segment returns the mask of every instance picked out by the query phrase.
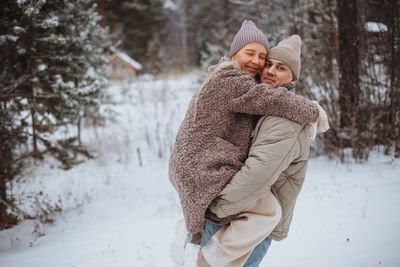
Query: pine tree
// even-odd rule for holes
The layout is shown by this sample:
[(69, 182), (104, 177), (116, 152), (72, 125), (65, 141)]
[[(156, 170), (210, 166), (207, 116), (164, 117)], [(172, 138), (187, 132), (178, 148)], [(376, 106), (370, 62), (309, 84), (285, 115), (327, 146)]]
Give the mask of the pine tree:
[[(303, 37), (302, 74), (300, 85), (313, 89), (313, 93), (327, 111), (330, 121), (330, 130), (323, 135), (324, 152), (334, 152), (344, 161), (344, 148), (352, 148), (352, 156), (358, 160), (367, 159), (370, 151), (376, 145), (383, 145), (386, 153), (398, 149), (399, 131), (398, 116), (400, 108), (397, 104), (399, 100), (397, 92), (399, 87), (398, 63), (399, 53), (398, 45), (399, 27), (398, 11), (400, 6), (398, 1), (387, 0), (383, 1), (371, 0), (365, 1), (301, 0), (297, 11), (296, 22)], [(367, 23), (384, 25), (385, 29), (368, 31)]]
[(230, 45), (231, 41), (227, 41), (230, 37), (227, 28), (218, 28), (211, 31), (213, 38), (210, 40), (206, 40), (204, 44), (205, 47), (204, 50), (200, 51), (200, 62), (203, 69), (207, 70), (209, 66), (216, 64), (221, 58), (226, 55), (229, 50)]
[[(207, 67), (211, 64), (215, 64), (221, 56), (226, 55), (234, 36), (240, 27), (243, 21), (249, 19), (255, 22), (258, 27), (265, 33), (270, 42), (271, 46), (276, 45), (278, 41), (286, 37), (295, 30), (293, 19), (289, 19), (294, 17), (294, 6), (296, 1), (291, 0), (279, 1), (250, 1), (230, 0), (218, 1), (220, 2), (210, 1), (201, 1), (195, 8), (196, 15), (191, 17), (192, 29), (188, 32), (195, 33), (201, 31), (198, 35), (196, 47), (200, 56), (200, 63), (203, 68)], [(203, 27), (198, 27), (199, 23)], [(211, 4), (214, 8), (210, 9)]]
[[(22, 143), (26, 142), (26, 135), (24, 132), (24, 128), (23, 121), (17, 121), (15, 117), (17, 106), (16, 108), (15, 102), (11, 101), (7, 103), (4, 101), (0, 101), (0, 168), (0, 229), (4, 229), (9, 227), (17, 222), (17, 217), (9, 215), (9, 209), (11, 200), (8, 198), (7, 191), (7, 182), (11, 180), (18, 172), (22, 166), (21, 162), (16, 160), (17, 156), (15, 151), (19, 146)], [(2, 93), (1, 96), (5, 96)]]
[[(110, 26), (111, 31), (120, 42), (119, 49), (125, 52), (143, 65), (145, 70), (152, 72), (153, 64), (159, 64), (159, 62), (154, 60), (153, 52), (157, 49), (163, 49), (160, 40), (164, 40), (165, 36), (163, 30), (166, 23), (164, 15), (163, 0), (102, 0), (104, 3), (104, 23)], [(157, 59), (162, 61), (162, 58)]]
[[(106, 69), (108, 50), (110, 44), (108, 31), (99, 25), (101, 18), (96, 10), (96, 6), (89, 0), (68, 1), (64, 0), (44, 1), (46, 0), (32, 1), (5, 1), (1, 10), (2, 20), (0, 31), (1, 66), (0, 71), (1, 82), (0, 106), (1, 132), (1, 156), (4, 160), (0, 166), (2, 198), (5, 194), (5, 182), (13, 177), (19, 168), (15, 163), (21, 158), (29, 156), (40, 158), (47, 154), (57, 158), (66, 170), (82, 160), (79, 155), (91, 156), (88, 150), (80, 145), (75, 131), (63, 139), (61, 134), (53, 135), (53, 133), (79, 124), (82, 118), (89, 116), (100, 116), (99, 107), (106, 99), (107, 76)], [(18, 146), (27, 143), (28, 153), (16, 154), (15, 150)], [(13, 162), (7, 166), (4, 162)]]
[[(198, 52), (199, 62), (203, 69), (207, 70), (208, 67), (217, 63), (222, 56), (227, 55), (231, 43), (236, 32), (232, 29), (235, 23), (231, 14), (231, 4), (227, 1), (222, 1), (218, 3), (215, 3), (216, 7), (212, 10), (209, 9), (210, 3), (203, 3), (199, 13), (194, 16), (192, 20), (192, 28), (195, 28), (198, 22), (205, 24), (205, 25), (196, 31), (201, 31), (196, 35), (198, 36), (196, 45)], [(194, 30), (190, 30), (190, 32), (195, 32)]]

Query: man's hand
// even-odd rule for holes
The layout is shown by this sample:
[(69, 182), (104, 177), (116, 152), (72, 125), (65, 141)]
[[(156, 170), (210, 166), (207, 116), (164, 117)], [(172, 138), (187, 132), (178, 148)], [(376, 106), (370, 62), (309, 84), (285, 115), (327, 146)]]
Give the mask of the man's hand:
[(213, 203), (211, 203), (208, 208), (211, 212), (215, 214), (216, 213), (215, 210)]

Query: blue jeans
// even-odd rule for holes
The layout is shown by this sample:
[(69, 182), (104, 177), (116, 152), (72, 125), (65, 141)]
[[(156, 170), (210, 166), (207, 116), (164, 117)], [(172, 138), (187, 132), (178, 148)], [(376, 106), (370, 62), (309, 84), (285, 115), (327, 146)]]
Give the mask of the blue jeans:
[[(244, 267), (258, 267), (268, 250), (271, 243), (271, 240), (268, 236), (266, 239), (262, 241), (259, 245), (256, 246), (244, 265)], [(202, 247), (208, 243), (208, 242), (211, 238), (222, 226), (218, 225), (216, 225), (208, 221), (206, 221), (205, 228), (202, 234), (201, 247)]]

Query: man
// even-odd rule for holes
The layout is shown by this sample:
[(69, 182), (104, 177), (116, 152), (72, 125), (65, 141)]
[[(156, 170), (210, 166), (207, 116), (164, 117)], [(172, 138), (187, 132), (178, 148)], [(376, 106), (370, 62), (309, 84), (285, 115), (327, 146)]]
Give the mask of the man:
[[(310, 125), (299, 124), (281, 117), (265, 116), (260, 118), (253, 132), (253, 137), (248, 158), (241, 169), (225, 187), (214, 201), (210, 208), (214, 214), (210, 213), (202, 238), (202, 251), (199, 255), (199, 266), (227, 266), (258, 266), (267, 251), (272, 239), (281, 240), (287, 236), (293, 213), (295, 202), (304, 180), (310, 145)], [(298, 35), (291, 35), (269, 51), (265, 67), (260, 75), (261, 82), (267, 83), (273, 87), (286, 86), (289, 90), (295, 85), (300, 73), (300, 52), (301, 40)], [(209, 222), (223, 218), (240, 213), (239, 218), (232, 221), (229, 225), (221, 226)], [(322, 115), (323, 119), (319, 120), (318, 130), (322, 132), (327, 130), (328, 126), (326, 117)], [(320, 114), (326, 114), (322, 110)]]

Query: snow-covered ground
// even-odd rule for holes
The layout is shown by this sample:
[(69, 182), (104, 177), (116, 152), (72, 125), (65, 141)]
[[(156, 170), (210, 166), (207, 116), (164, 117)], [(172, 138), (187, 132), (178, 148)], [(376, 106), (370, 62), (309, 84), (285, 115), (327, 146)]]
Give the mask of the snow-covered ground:
[[(43, 223), (39, 220), (26, 220), (14, 228), (0, 232), (0, 267), (52, 266), (75, 267), (129, 266), (134, 267), (156, 266), (163, 267), (174, 266), (169, 255), (169, 245), (173, 239), (175, 224), (182, 216), (178, 198), (168, 179), (168, 157), (177, 128), (182, 120), (188, 103), (195, 89), (199, 88), (199, 80), (194, 72), (184, 76), (154, 81), (139, 81), (129, 86), (115, 86), (110, 88), (119, 102), (115, 108), (120, 113), (116, 122), (110, 123), (105, 128), (85, 129), (84, 142), (98, 149), (98, 158), (77, 166), (68, 171), (59, 170), (51, 159), (27, 169), (18, 181), (13, 185), (12, 190), (22, 210), (33, 215), (62, 208), (64, 211), (47, 216), (56, 220), (51, 224)], [(273, 243), (261, 266), (337, 267), (400, 266), (400, 213), (400, 161), (373, 152), (368, 162), (362, 164), (352, 163), (341, 164), (336, 160), (320, 157), (311, 159), (304, 188), (299, 197), (291, 229), (286, 240)]]

